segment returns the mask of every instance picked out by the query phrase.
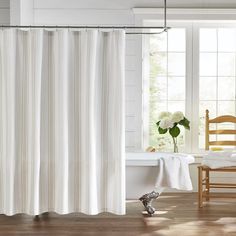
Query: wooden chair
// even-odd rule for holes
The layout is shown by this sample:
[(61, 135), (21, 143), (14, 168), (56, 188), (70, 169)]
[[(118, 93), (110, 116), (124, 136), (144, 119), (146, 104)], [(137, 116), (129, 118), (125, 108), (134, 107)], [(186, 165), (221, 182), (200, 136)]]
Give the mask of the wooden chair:
[[(214, 195), (210, 194), (210, 189), (213, 188), (218, 188), (229, 189), (236, 188), (236, 183), (212, 183), (210, 180), (210, 173), (213, 172), (235, 172), (236, 174), (236, 166), (232, 166), (232, 167), (212, 169), (206, 166), (202, 165), (198, 167), (198, 204), (199, 208), (203, 207), (203, 202), (204, 200), (209, 201), (211, 197), (212, 198), (221, 197), (231, 197), (233, 196), (228, 194), (220, 195)], [(210, 111), (206, 110), (206, 114), (205, 121), (206, 119), (205, 128), (205, 150), (209, 150), (210, 145), (211, 146), (236, 146), (236, 140), (234, 141), (210, 141), (210, 135), (214, 135), (217, 136), (222, 134), (231, 135), (236, 135), (236, 129), (223, 129), (225, 130), (220, 129), (210, 130), (209, 126), (212, 124), (226, 123), (231, 123), (236, 124), (236, 117), (227, 115), (225, 116), (220, 116), (213, 119), (209, 119), (209, 112)]]

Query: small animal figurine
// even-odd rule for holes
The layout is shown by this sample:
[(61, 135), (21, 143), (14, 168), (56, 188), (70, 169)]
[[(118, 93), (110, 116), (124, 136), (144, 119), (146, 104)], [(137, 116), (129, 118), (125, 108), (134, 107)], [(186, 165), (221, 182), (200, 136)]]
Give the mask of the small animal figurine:
[(150, 193), (144, 194), (143, 196), (138, 199), (141, 201), (149, 215), (152, 216), (155, 212), (155, 208), (151, 206), (153, 200), (158, 198), (159, 197), (159, 193), (154, 191), (153, 191)]

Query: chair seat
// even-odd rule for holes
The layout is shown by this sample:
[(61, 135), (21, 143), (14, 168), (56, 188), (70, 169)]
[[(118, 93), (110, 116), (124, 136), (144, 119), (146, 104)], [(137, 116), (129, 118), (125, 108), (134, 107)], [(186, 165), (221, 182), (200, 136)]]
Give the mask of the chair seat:
[(215, 171), (219, 171), (232, 172), (236, 171), (236, 166), (226, 167), (217, 168), (213, 169), (207, 166), (203, 165), (200, 165), (202, 166), (198, 166), (200, 167), (204, 170)]
[[(226, 167), (222, 168), (212, 169), (209, 167), (205, 165), (201, 165), (199, 166), (198, 167), (198, 204), (199, 208), (203, 207), (203, 202), (204, 200), (209, 201), (211, 197), (212, 198), (216, 198), (220, 196), (210, 194), (210, 189), (212, 188), (234, 189), (236, 189), (236, 183), (231, 183), (233, 182), (227, 183), (210, 182), (210, 172), (231, 172), (236, 173), (236, 166)], [(228, 196), (228, 194), (226, 194), (223, 196), (227, 198), (230, 197), (230, 198), (233, 196)]]
[[(223, 183), (217, 182), (216, 178), (212, 183), (210, 176), (211, 176), (211, 172), (236, 173), (236, 164), (235, 160), (231, 162), (228, 158), (226, 163), (223, 162), (219, 164), (218, 162), (213, 163), (207, 162), (204, 163), (198, 167), (198, 205), (200, 208), (203, 207), (203, 201), (209, 201), (213, 197), (209, 190), (217, 188), (224, 189), (236, 189), (236, 183), (232, 183), (236, 178), (229, 178), (229, 182), (226, 178)], [(219, 116), (209, 120), (209, 112), (210, 111), (206, 110), (205, 123), (205, 150), (209, 151), (210, 147), (214, 147), (227, 146), (232, 147), (232, 146), (236, 147), (236, 142), (235, 137), (236, 131), (235, 127), (236, 123), (236, 116), (228, 115)], [(231, 129), (217, 129), (219, 123), (229, 123), (235, 128)], [(234, 136), (232, 140), (227, 136), (227, 140), (217, 139), (221, 134)], [(214, 167), (228, 165), (229, 167), (212, 168), (206, 165)], [(211, 124), (215, 125), (215, 128), (211, 127), (210, 128)], [(221, 158), (218, 154), (219, 160), (223, 161)], [(224, 195), (228, 198), (228, 193)]]

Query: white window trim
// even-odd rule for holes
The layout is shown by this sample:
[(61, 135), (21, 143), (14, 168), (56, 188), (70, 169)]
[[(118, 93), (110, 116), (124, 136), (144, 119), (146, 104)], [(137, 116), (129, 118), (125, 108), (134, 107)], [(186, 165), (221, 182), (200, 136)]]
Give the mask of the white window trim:
[[(191, 132), (186, 132), (186, 152), (191, 153), (204, 153), (206, 150), (200, 150), (198, 144), (198, 132), (199, 126), (198, 122), (199, 112), (199, 49), (199, 28), (206, 27), (236, 27), (236, 9), (167, 9), (167, 18), (172, 20), (167, 20), (167, 25), (171, 27), (182, 27), (186, 28), (186, 104), (186, 116), (191, 120)], [(135, 15), (135, 25), (150, 25), (163, 26), (163, 8), (134, 8), (133, 11)], [(142, 76), (140, 85), (142, 88), (142, 110), (143, 114), (140, 115), (140, 131), (141, 137), (140, 144), (140, 148), (143, 149), (148, 145), (146, 141), (148, 140), (147, 135), (147, 117), (144, 116), (144, 105), (147, 101), (147, 97), (145, 95), (147, 90), (148, 82), (142, 78), (147, 78), (145, 69), (140, 72)], [(144, 36), (138, 40), (138, 45), (143, 48), (147, 41)], [(143, 63), (145, 63), (145, 57), (147, 53), (144, 49), (142, 53), (141, 68), (143, 68)]]
[[(203, 21), (210, 20), (225, 21), (236, 20), (236, 8), (215, 9), (213, 8), (197, 8), (199, 9), (193, 8), (167, 8), (167, 22), (168, 24), (168, 20), (205, 20)], [(164, 9), (162, 8), (133, 8), (133, 13), (135, 16), (135, 22), (136, 24), (138, 18), (144, 20), (153, 20), (151, 19), (158, 20), (163, 20), (164, 13)]]

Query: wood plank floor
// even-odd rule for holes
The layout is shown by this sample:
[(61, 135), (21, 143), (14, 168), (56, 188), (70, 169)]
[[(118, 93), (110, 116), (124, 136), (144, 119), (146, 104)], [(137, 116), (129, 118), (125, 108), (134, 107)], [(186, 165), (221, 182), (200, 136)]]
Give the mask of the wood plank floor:
[(0, 215), (0, 235), (53, 235), (57, 236), (66, 235), (82, 235), (114, 236), (119, 235), (123, 236), (140, 235), (144, 236), (149, 235), (163, 236), (167, 235), (176, 236), (201, 236), (236, 235), (236, 200), (222, 199), (214, 200), (201, 210), (197, 209), (197, 195), (192, 193), (163, 194), (153, 205), (158, 210), (152, 218), (142, 213), (143, 208), (139, 201), (127, 201), (127, 215), (123, 216), (115, 216), (111, 214), (103, 214), (96, 216), (88, 216), (81, 214), (72, 214), (63, 216), (52, 213), (41, 215), (39, 220), (34, 220), (33, 216), (19, 215), (11, 217)]

